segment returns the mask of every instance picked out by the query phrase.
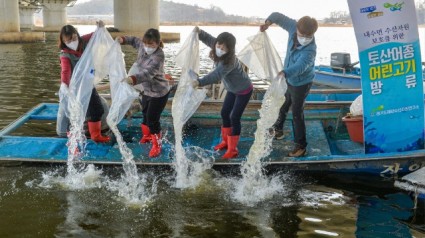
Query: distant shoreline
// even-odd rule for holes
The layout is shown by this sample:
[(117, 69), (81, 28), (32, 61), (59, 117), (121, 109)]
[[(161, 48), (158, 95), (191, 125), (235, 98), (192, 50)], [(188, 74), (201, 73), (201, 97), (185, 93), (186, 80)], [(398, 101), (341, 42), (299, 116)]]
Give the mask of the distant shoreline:
[[(259, 26), (263, 23), (225, 23), (219, 22), (221, 23), (205, 22), (193, 22), (183, 23), (165, 22), (161, 22), (160, 25), (165, 26), (188, 26), (186, 25), (192, 26), (196, 25), (209, 26)], [(322, 23), (318, 26), (325, 27), (352, 27), (352, 25), (350, 24), (324, 24)], [(277, 25), (273, 25), (270, 27), (278, 27)]]
[[(263, 23), (208, 23), (202, 22), (182, 23), (171, 23), (164, 22), (160, 23), (160, 26), (196, 26), (194, 25), (203, 26), (259, 26)], [(353, 25), (351, 24), (337, 24), (323, 23), (319, 23), (319, 27), (353, 27)], [(418, 28), (425, 28), (425, 24), (420, 24), (422, 25), (418, 25)], [(278, 27), (280, 26), (274, 24), (269, 27)]]
[[(233, 23), (227, 22), (229, 23), (221, 22), (160, 22), (160, 26), (197, 26), (195, 25), (202, 26), (259, 26), (263, 23), (258, 22), (246, 23)], [(93, 25), (93, 20), (82, 20), (78, 21), (74, 20), (68, 20), (67, 22), (68, 24), (81, 25)], [(320, 28), (321, 27), (352, 27), (352, 25), (350, 24), (327, 24), (319, 23)], [(114, 25), (112, 21), (104, 20), (105, 24), (108, 25)], [(278, 27), (277, 25), (273, 25), (270, 27)]]
[[(195, 25), (202, 26), (259, 26), (263, 23), (258, 22), (244, 23), (238, 23), (212, 22), (160, 22), (160, 26), (197, 26)], [(323, 23), (319, 23), (319, 27), (353, 27), (352, 24), (337, 24)], [(86, 21), (86, 20), (79, 21), (73, 20), (68, 20), (67, 24), (84, 25), (93, 25), (93, 20)], [(105, 20), (105, 24), (109, 25), (113, 25), (112, 21)], [(425, 24), (421, 24), (423, 25), (418, 25), (418, 28), (425, 28)], [(277, 25), (273, 25), (270, 27), (278, 27)]]

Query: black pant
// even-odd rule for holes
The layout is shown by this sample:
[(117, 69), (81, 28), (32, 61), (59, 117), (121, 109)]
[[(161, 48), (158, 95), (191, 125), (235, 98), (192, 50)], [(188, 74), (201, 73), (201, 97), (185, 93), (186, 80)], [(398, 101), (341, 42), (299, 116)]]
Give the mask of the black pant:
[(104, 112), (104, 109), (102, 104), (101, 99), (98, 93), (95, 88), (93, 88), (89, 103), (87, 113), (88, 118), (89, 116), (89, 121), (91, 121), (95, 122), (100, 121)]
[(223, 127), (232, 127), (232, 135), (240, 135), (241, 131), (241, 124), (240, 120), (245, 109), (251, 97), (253, 91), (252, 90), (247, 94), (243, 95), (239, 95), (229, 92), (226, 94), (223, 105), (221, 111), (221, 115), (223, 123)]
[(142, 123), (148, 126), (152, 134), (156, 134), (160, 133), (161, 129), (160, 120), (161, 113), (162, 113), (166, 105), (168, 98), (169, 94), (168, 92), (165, 96), (157, 98), (144, 95), (143, 95), (141, 100), (140, 101), (142, 107), (143, 119)]
[(306, 135), (306, 130), (304, 118), (304, 106), (305, 100), (310, 90), (312, 83), (300, 86), (292, 86), (288, 84), (288, 88), (285, 94), (285, 101), (280, 109), (279, 116), (277, 120), (273, 126), (276, 129), (282, 130), (289, 109), (292, 104), (293, 125), (294, 131), (294, 142), (299, 145), (305, 148), (307, 146)]

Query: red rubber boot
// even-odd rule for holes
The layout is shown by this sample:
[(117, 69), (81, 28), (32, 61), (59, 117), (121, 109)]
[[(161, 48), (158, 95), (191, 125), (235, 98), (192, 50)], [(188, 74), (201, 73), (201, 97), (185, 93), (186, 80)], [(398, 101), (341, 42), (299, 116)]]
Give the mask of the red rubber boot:
[(221, 127), (221, 132), (222, 140), (219, 144), (214, 147), (214, 150), (217, 151), (222, 150), (227, 148), (228, 144), (228, 136), (231, 135), (232, 128), (230, 127)]
[(161, 140), (161, 133), (157, 133), (159, 134), (153, 134), (151, 135), (152, 141), (152, 147), (149, 153), (149, 157), (151, 158), (159, 156), (161, 153), (161, 147), (162, 149)]
[(223, 156), (222, 158), (225, 159), (229, 159), (234, 158), (238, 156), (238, 152), (237, 145), (239, 141), (240, 137), (239, 135), (235, 136), (228, 136), (228, 148), (226, 152)]
[(90, 121), (88, 121), (88, 127), (91, 138), (93, 141), (103, 143), (108, 142), (110, 141), (110, 137), (101, 135), (101, 121), (94, 122)]
[(152, 140), (150, 130), (148, 126), (144, 124), (141, 124), (141, 128), (143, 136), (142, 137), (139, 142), (140, 143), (142, 144), (151, 142)]

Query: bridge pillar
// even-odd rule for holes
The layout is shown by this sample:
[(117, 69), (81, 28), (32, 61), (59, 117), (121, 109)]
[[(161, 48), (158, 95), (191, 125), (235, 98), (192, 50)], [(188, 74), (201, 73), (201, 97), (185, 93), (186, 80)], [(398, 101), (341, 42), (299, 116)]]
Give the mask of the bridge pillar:
[(66, 8), (69, 3), (69, 1), (53, 1), (46, 0), (42, 2), (43, 8), (43, 30), (46, 31), (60, 31), (61, 27), (67, 24), (67, 19)]
[(19, 4), (17, 0), (0, 0), (0, 43), (14, 43), (27, 42), (44, 41), (44, 33), (40, 32), (37, 33), (33, 32), (20, 32)]
[[(110, 32), (113, 37), (120, 35), (131, 35), (139, 37), (143, 37), (145, 31), (150, 28), (154, 28), (159, 29), (160, 20), (159, 13), (159, 0), (114, 0), (114, 26), (121, 32)], [(165, 42), (176, 42), (180, 41), (180, 33), (173, 33), (161, 32), (161, 39)]]
[(159, 0), (142, 0), (144, 1), (136, 0), (114, 0), (114, 23), (115, 27), (121, 31), (132, 32), (144, 32), (150, 28), (159, 28)]
[(0, 0), (0, 32), (19, 32), (20, 30), (19, 7), (18, 1), (4, 0)]
[(19, 7), (20, 23), (20, 28), (23, 29), (28, 29), (32, 30), (34, 27), (34, 13), (41, 8), (37, 7), (31, 6), (21, 6)]

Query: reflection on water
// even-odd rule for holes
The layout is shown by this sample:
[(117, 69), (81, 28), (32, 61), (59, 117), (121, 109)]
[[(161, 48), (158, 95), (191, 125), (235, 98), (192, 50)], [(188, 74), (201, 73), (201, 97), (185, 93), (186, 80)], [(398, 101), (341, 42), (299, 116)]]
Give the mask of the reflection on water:
[[(96, 186), (69, 189), (55, 181), (45, 181), (48, 177), (60, 178), (67, 171), (63, 166), (33, 165), (0, 167), (0, 237), (334, 237), (387, 237), (424, 237), (424, 203), (420, 201), (418, 209), (414, 210), (412, 200), (409, 196), (393, 188), (391, 180), (367, 177), (353, 177), (348, 175), (307, 177), (303, 174), (279, 176), (284, 187), (282, 192), (252, 207), (247, 207), (231, 199), (232, 185), (237, 175), (208, 170), (202, 174), (200, 184), (197, 188), (181, 190), (173, 188), (173, 172), (169, 170), (139, 171), (140, 176), (146, 178), (147, 187), (157, 189), (156, 196), (145, 206), (131, 206), (122, 201), (114, 189), (120, 181), (123, 172), (121, 167), (100, 167)], [(60, 83), (60, 69), (56, 44), (58, 34), (48, 33), (46, 43), (24, 44), (0, 44), (0, 127), (4, 127), (37, 104), (43, 102), (57, 102), (56, 92)], [(323, 35), (318, 34), (318, 41), (326, 45), (335, 44), (335, 48), (323, 47), (318, 51), (318, 61), (326, 64), (332, 51), (351, 51), (352, 57), (356, 48), (354, 38), (349, 43), (350, 27), (339, 29), (323, 29)], [(200, 27), (215, 35), (225, 30), (236, 34), (239, 48), (244, 46), (243, 39), (258, 32), (258, 27)], [(167, 57), (166, 70), (178, 79), (180, 70), (174, 65), (172, 57), (178, 52), (179, 42), (164, 46)], [(286, 36), (277, 28), (271, 28), (270, 34), (282, 56)], [(211, 61), (207, 57), (209, 49), (201, 46), (201, 75), (211, 70)], [(35, 130), (39, 133), (46, 131), (54, 136), (54, 123), (44, 123), (35, 128), (26, 127), (21, 130)], [(123, 46), (128, 68), (136, 57), (135, 50)], [(193, 27), (164, 27), (165, 31), (181, 31), (184, 40)], [(331, 42), (329, 35), (337, 32), (346, 43)]]
[[(364, 193), (359, 192), (359, 185), (335, 183), (335, 178), (308, 178), (294, 175), (291, 179), (281, 182), (287, 184), (286, 191), (258, 204), (254, 207), (247, 207), (232, 200), (227, 189), (233, 176), (211, 171), (206, 172), (201, 183), (197, 188), (182, 190), (173, 188), (172, 175), (169, 171), (145, 171), (149, 178), (148, 185), (158, 181), (158, 195), (143, 207), (131, 207), (122, 202), (115, 192), (108, 189), (108, 184), (118, 180), (123, 172), (121, 168), (113, 167), (103, 168), (102, 186), (98, 187), (69, 190), (59, 185), (47, 186), (43, 183), (42, 174), (53, 170), (65, 174), (65, 169), (61, 167), (39, 166), (23, 166), (19, 167), (0, 167), (0, 209), (2, 216), (0, 220), (0, 237), (20, 237), (30, 234), (36, 234), (40, 237), (222, 237), (323, 237), (335, 236), (344, 237), (354, 237), (354, 234), (364, 234), (357, 237), (423, 237), (423, 234), (410, 228), (414, 216), (423, 218), (423, 209), (412, 210), (413, 204), (409, 196), (398, 192), (385, 183), (376, 178), (365, 178), (382, 189), (373, 195), (375, 189), (363, 186)], [(345, 176), (338, 176), (343, 180)]]

